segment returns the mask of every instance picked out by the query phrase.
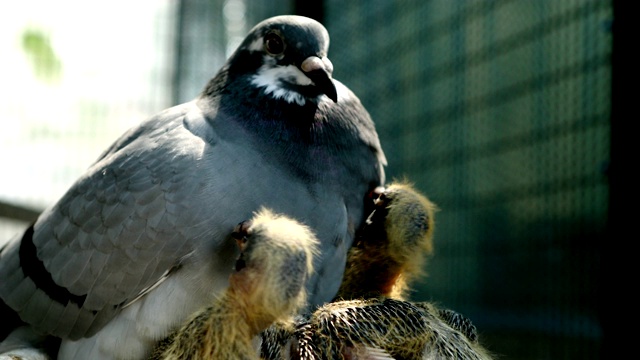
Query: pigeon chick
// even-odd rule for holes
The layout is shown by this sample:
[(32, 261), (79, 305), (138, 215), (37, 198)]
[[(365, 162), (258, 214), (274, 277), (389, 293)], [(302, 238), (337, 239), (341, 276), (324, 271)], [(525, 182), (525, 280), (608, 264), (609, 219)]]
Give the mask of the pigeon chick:
[(108, 148), (59, 200), (42, 213), (34, 224), (0, 250), (0, 318), (4, 319), (0, 333), (13, 341), (0, 344), (0, 354), (43, 341), (50, 336), (60, 339), (59, 359), (141, 359), (148, 355), (156, 342), (225, 290), (237, 250), (228, 241), (235, 219), (246, 219), (263, 206), (307, 224), (319, 239), (319, 254), (314, 260), (315, 273), (306, 281), (309, 307), (332, 300), (340, 285), (348, 252), (356, 231), (365, 220), (364, 195), (384, 183), (385, 159), (373, 122), (356, 96), (332, 76), (333, 66), (327, 57), (329, 36), (325, 28), (313, 19), (297, 16), (279, 16), (257, 23), (196, 100), (167, 109), (134, 127)]
[(304, 325), (297, 324), (298, 331), (302, 330), (298, 337), (297, 347), (292, 350), (304, 355), (301, 359), (318, 359), (318, 354), (331, 354), (328, 358), (343, 359), (369, 359), (376, 356), (384, 356), (395, 359), (433, 360), (437, 359), (484, 360), (492, 359), (490, 353), (475, 340), (470, 339), (441, 318), (439, 309), (427, 309), (413, 302), (385, 298), (345, 301), (328, 304), (315, 311), (312, 317)]
[(268, 360), (299, 359), (305, 360), (326, 359), (396, 359), (434, 360), (436, 359), (487, 360), (494, 358), (478, 341), (474, 326), (471, 337), (467, 333), (468, 328), (459, 328), (444, 316), (454, 316), (470, 324), (466, 318), (449, 310), (444, 311), (427, 302), (416, 303), (408, 301), (380, 297), (363, 300), (345, 300), (326, 304), (308, 316), (299, 316), (292, 322), (278, 322), (266, 329), (261, 336), (261, 357)]
[(359, 232), (356, 244), (349, 254), (344, 280), (337, 297), (339, 300), (321, 307), (311, 314), (297, 317), (293, 324), (278, 322), (262, 333), (261, 353), (265, 359), (381, 359), (385, 358), (410, 359), (491, 359), (491, 355), (479, 344), (475, 327), (466, 317), (451, 310), (439, 308), (428, 302), (412, 302), (403, 300), (410, 281), (422, 275), (426, 256), (433, 252), (432, 242), (435, 206), (411, 185), (405, 182), (391, 184), (385, 189), (379, 189), (372, 195), (375, 205), (366, 223)]
[[(337, 296), (338, 299), (352, 300), (385, 297), (402, 300), (406, 298), (411, 282), (423, 276), (427, 257), (433, 254), (434, 215), (437, 208), (426, 196), (422, 194), (408, 181), (390, 183), (387, 187), (376, 189), (372, 194), (374, 207), (365, 224), (359, 231), (354, 247), (349, 251), (345, 276)], [(442, 309), (429, 302), (414, 302), (415, 305), (439, 317), (453, 328), (461, 332), (472, 342), (477, 341), (477, 329), (470, 320), (463, 315), (450, 309)]]
[(384, 188), (376, 189), (372, 194), (374, 207), (365, 224), (359, 231), (354, 246), (349, 252), (344, 278), (337, 295), (337, 299), (353, 299), (385, 296), (400, 299), (405, 297), (410, 283), (423, 275), (427, 257), (433, 253), (434, 215), (437, 207), (427, 198), (407, 182), (395, 182)]
[[(427, 197), (419, 192), (410, 182), (393, 182), (385, 188), (378, 188), (372, 194), (374, 207), (365, 224), (359, 231), (354, 247), (349, 251), (345, 276), (336, 298), (350, 300), (384, 297), (402, 300), (406, 298), (411, 282), (423, 276), (427, 257), (433, 254), (434, 215), (437, 208)], [(439, 317), (453, 328), (461, 332), (472, 342), (478, 342), (477, 329), (470, 320), (463, 315), (453, 310), (440, 308), (429, 302), (414, 302), (413, 304)]]
[(274, 321), (280, 318), (291, 316), (305, 304), (305, 282), (312, 272), (312, 259), (317, 250), (317, 240), (310, 229), (296, 221), (282, 215), (277, 215), (264, 208), (249, 221), (240, 224), (234, 234), (241, 250), (240, 256), (236, 261), (235, 270), (230, 276), (230, 287), (209, 306), (193, 315), (189, 321), (156, 348), (150, 359), (154, 360), (189, 359), (258, 359), (258, 354), (252, 343), (252, 338)]

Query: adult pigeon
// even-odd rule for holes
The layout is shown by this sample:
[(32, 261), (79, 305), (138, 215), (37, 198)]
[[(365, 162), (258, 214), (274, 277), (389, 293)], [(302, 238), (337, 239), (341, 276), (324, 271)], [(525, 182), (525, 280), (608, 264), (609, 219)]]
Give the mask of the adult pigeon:
[(0, 250), (0, 313), (2, 333), (9, 334), (0, 346), (0, 354), (31, 346), (42, 339), (61, 338), (58, 359), (137, 359), (147, 357), (155, 342), (225, 289), (238, 251), (230, 235), (236, 224), (263, 206), (296, 219), (312, 229), (320, 241), (319, 254), (314, 260), (315, 274), (306, 282), (310, 307), (331, 300), (340, 285), (346, 257), (356, 229), (364, 222), (364, 199), (367, 193), (384, 183), (384, 166), (386, 162), (373, 122), (357, 97), (345, 86), (332, 78), (333, 67), (327, 56), (329, 37), (325, 28), (317, 21), (299, 16), (277, 16), (256, 25), (196, 100), (162, 111), (124, 134), (82, 175), (58, 202), (44, 211), (34, 224)]

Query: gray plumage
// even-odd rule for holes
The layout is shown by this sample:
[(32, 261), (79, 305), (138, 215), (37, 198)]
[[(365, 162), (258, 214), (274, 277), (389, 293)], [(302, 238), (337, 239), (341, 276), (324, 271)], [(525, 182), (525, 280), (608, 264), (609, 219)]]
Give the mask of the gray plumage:
[[(326, 57), (330, 38), (322, 25), (304, 17), (286, 16), (267, 19), (256, 26), (196, 100), (164, 110), (123, 135), (85, 172), (59, 201), (45, 210), (32, 227), (0, 250), (0, 309), (4, 318), (19, 316), (28, 329), (62, 338), (59, 359), (132, 359), (144, 357), (158, 339), (225, 288), (237, 251), (233, 245), (229, 245), (229, 235), (239, 219), (246, 219), (263, 205), (310, 226), (320, 239), (320, 255), (313, 260), (316, 271), (307, 284), (310, 306), (331, 300), (339, 287), (347, 251), (351, 245), (355, 230), (363, 221), (363, 198), (367, 192), (384, 183), (384, 166), (386, 162), (371, 118), (355, 95), (332, 77), (332, 66)], [(16, 324), (3, 324), (4, 333), (12, 332)], [(0, 344), (0, 353), (11, 348)]]

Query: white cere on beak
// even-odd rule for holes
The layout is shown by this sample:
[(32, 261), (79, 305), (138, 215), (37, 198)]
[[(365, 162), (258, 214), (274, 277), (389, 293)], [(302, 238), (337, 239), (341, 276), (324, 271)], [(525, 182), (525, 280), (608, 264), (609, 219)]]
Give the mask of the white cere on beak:
[(330, 60), (326, 57), (319, 58), (315, 56), (311, 56), (302, 61), (301, 67), (304, 72), (308, 72), (316, 70), (324, 69), (326, 71), (330, 74), (333, 72), (333, 66)]
[(314, 57), (309, 57), (304, 60), (301, 65), (301, 69), (305, 72), (308, 72), (316, 70), (323, 69), (324, 65), (321, 59), (318, 57), (312, 56)]

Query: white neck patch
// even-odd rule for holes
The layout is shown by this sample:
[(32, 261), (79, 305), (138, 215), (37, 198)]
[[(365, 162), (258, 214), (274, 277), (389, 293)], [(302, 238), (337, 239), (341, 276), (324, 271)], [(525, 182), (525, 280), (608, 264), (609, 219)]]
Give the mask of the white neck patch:
[(295, 102), (299, 105), (304, 105), (307, 101), (301, 94), (293, 90), (282, 87), (280, 83), (288, 83), (303, 86), (314, 85), (313, 81), (306, 76), (303, 72), (294, 65), (282, 66), (274, 66), (270, 64), (266, 64), (259, 69), (257, 74), (253, 76), (252, 83), (259, 87), (263, 87), (265, 94), (270, 94), (276, 99), (283, 99), (289, 103)]

